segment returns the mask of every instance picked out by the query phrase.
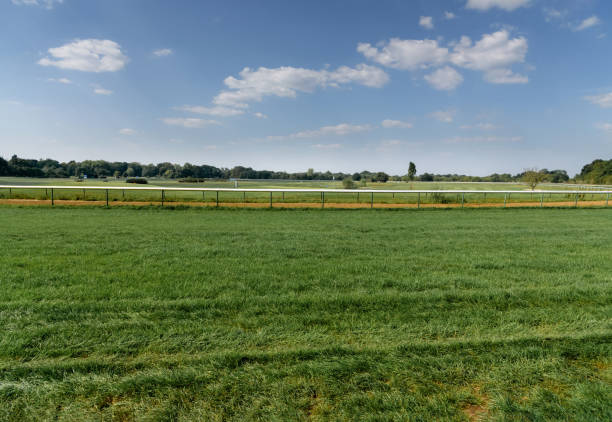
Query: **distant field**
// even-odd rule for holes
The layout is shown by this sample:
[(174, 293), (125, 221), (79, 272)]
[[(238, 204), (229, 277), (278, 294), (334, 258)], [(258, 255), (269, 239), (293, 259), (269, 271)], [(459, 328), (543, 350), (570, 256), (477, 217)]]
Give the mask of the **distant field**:
[[(530, 191), (526, 185), (518, 183), (455, 183), (421, 182), (390, 182), (386, 183), (369, 183), (361, 189), (405, 190), (406, 193), (393, 194), (389, 193), (377, 193), (372, 199), (369, 194), (359, 193), (359, 189), (355, 189), (354, 193), (326, 194), (325, 201), (331, 204), (368, 204), (372, 201), (377, 204), (458, 204), (464, 202), (473, 204), (532, 203), (550, 203), (557, 206), (564, 201), (570, 205), (576, 200), (574, 195), (554, 195), (548, 194), (543, 197)], [(102, 180), (90, 179), (80, 182), (70, 179), (0, 178), (0, 185), (15, 185), (10, 189), (0, 189), (0, 199), (27, 199), (50, 200), (50, 191), (43, 189), (34, 191), (19, 188), (19, 186), (30, 185), (82, 186), (84, 190), (55, 190), (55, 200), (76, 200), (99, 201), (105, 200), (105, 192), (86, 188), (103, 186), (134, 187), (138, 185), (128, 184), (123, 180), (110, 179)], [(188, 188), (192, 187), (213, 188), (305, 189), (342, 189), (342, 183), (338, 181), (240, 181), (236, 183), (227, 181), (209, 181), (202, 183), (181, 183), (176, 180), (160, 179), (149, 179), (148, 187)], [(161, 202), (161, 192), (111, 190), (109, 194), (109, 200), (115, 202)], [(268, 203), (270, 198), (268, 193), (221, 192), (219, 196), (220, 203)], [(304, 193), (278, 192), (273, 194), (273, 202), (279, 204), (320, 203), (322, 199), (320, 193)], [(211, 205), (216, 202), (216, 193), (210, 192), (205, 194), (198, 192), (165, 192), (165, 202), (204, 202)], [(500, 190), (517, 191), (506, 199), (505, 194), (467, 194), (462, 197), (458, 194), (422, 194), (410, 193), (411, 190)], [(579, 200), (583, 202), (597, 202), (597, 205), (603, 205), (609, 195), (596, 193), (597, 189), (593, 189), (593, 194), (580, 195)], [(563, 191), (576, 189), (576, 185), (552, 184), (541, 184), (538, 189)]]
[(612, 304), (611, 213), (604, 209), (491, 210), (398, 212), (392, 211), (233, 210), (30, 207), (0, 207), (0, 333), (0, 420), (349, 420), (369, 418), (373, 420), (535, 420), (612, 421)]
[[(418, 181), (408, 182), (396, 182), (390, 181), (386, 183), (376, 183), (370, 182), (363, 188), (372, 189), (430, 190), (529, 190), (528, 186), (522, 183), (485, 183), (439, 182), (422, 182)], [(87, 179), (79, 183), (73, 178), (37, 178), (15, 177), (0, 177), (0, 185), (71, 185), (96, 186), (135, 186), (131, 184), (127, 184), (124, 179), (118, 179), (110, 178), (102, 180), (96, 179)], [(238, 181), (236, 186), (243, 188), (342, 188), (342, 181), (304, 181), (278, 180), (264, 181), (258, 180), (256, 181)], [(230, 188), (236, 185), (234, 181), (208, 181), (201, 183), (182, 183), (175, 179), (150, 178), (148, 186), (179, 187), (195, 187)], [(574, 189), (576, 185), (556, 184), (541, 184), (540, 186), (549, 189)], [(358, 188), (361, 182), (356, 182)]]

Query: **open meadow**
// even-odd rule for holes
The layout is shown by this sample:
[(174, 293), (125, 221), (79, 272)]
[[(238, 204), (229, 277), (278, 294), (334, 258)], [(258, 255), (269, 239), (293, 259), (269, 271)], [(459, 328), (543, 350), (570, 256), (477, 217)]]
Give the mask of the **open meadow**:
[(612, 419), (612, 211), (608, 209), (364, 210), (333, 210), (163, 209), (159, 207), (0, 207), (0, 421), (137, 420), (527, 420), (608, 421)]

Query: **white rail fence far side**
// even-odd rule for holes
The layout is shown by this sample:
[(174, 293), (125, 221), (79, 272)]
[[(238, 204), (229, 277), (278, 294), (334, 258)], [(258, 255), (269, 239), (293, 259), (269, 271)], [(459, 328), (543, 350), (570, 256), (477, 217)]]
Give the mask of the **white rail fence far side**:
[[(608, 207), (611, 190), (473, 190), (400, 190), (378, 189), (327, 189), (305, 188), (294, 189), (280, 188), (211, 188), (140, 186), (79, 186), (43, 185), (36, 186), (28, 185), (0, 185), (0, 191), (8, 192), (9, 199), (15, 192), (26, 191), (45, 191), (45, 196), (54, 205), (57, 200), (56, 196), (58, 192), (71, 191), (82, 191), (84, 198), (87, 191), (103, 191), (107, 207), (110, 201), (109, 196), (110, 192), (122, 191), (124, 197), (126, 191), (159, 192), (159, 201), (162, 205), (167, 201), (166, 192), (201, 192), (203, 196), (208, 192), (215, 193), (214, 202), (219, 206), (219, 193), (243, 193), (243, 197), (246, 202), (246, 193), (268, 193), (270, 206), (273, 206), (273, 193), (281, 193), (283, 197), (285, 193), (319, 194), (321, 206), (325, 206), (325, 194), (346, 194), (369, 195), (370, 203), (373, 208), (375, 195), (387, 194), (398, 195), (411, 195), (416, 196), (416, 204), (420, 207), (422, 195), (456, 195), (462, 207), (466, 202), (465, 195), (482, 195), (486, 204), (487, 196), (496, 196), (501, 201), (502, 194), (504, 207), (510, 200), (512, 195), (517, 196), (531, 195), (531, 202), (537, 202), (538, 196), (542, 207), (545, 196), (565, 196), (566, 200), (572, 198), (576, 207), (582, 196), (590, 195), (592, 199), (596, 194)], [(535, 195), (537, 201), (532, 201)]]

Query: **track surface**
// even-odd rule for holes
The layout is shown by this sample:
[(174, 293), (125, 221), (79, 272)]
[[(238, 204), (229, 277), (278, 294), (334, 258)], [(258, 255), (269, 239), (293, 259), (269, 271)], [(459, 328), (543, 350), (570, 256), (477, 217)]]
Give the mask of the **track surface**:
[[(458, 203), (444, 204), (403, 204), (374, 203), (372, 207), (371, 203), (340, 203), (326, 202), (324, 208), (354, 209), (367, 208), (461, 208), (462, 204)], [(541, 206), (539, 201), (531, 202), (510, 202), (505, 205), (501, 203), (465, 203), (462, 207), (469, 208), (537, 207)], [(0, 204), (21, 205), (51, 205), (51, 200), (17, 199), (1, 199)], [(295, 203), (283, 202), (273, 202), (272, 208), (321, 208), (323, 204), (314, 202)], [(262, 208), (269, 208), (271, 203), (265, 202), (250, 203), (238, 202), (220, 202), (219, 207)], [(105, 201), (59, 200), (55, 200), (55, 205), (76, 206), (95, 205), (106, 206)], [(162, 205), (162, 202), (140, 201), (110, 201), (109, 206), (137, 206)], [(209, 202), (164, 202), (169, 206), (176, 206), (213, 207), (217, 205), (213, 200)], [(577, 204), (573, 201), (559, 201), (545, 202), (541, 205), (545, 207), (573, 207)], [(576, 206), (581, 207), (607, 206), (606, 201), (579, 201)]]

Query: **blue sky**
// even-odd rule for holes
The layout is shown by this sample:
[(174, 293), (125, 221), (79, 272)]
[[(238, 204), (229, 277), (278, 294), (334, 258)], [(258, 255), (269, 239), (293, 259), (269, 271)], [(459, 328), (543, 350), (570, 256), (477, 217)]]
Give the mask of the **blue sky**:
[(612, 3), (605, 0), (430, 0), (324, 1), (0, 0), (0, 156), (18, 155), (33, 158), (125, 160), (147, 162), (169, 161), (230, 167), (240, 165), (277, 170), (302, 171), (308, 168), (337, 171), (381, 170), (403, 175), (412, 160), (420, 172), (483, 174), (498, 172), (518, 173), (525, 168), (567, 169), (573, 176), (587, 161), (612, 157)]

